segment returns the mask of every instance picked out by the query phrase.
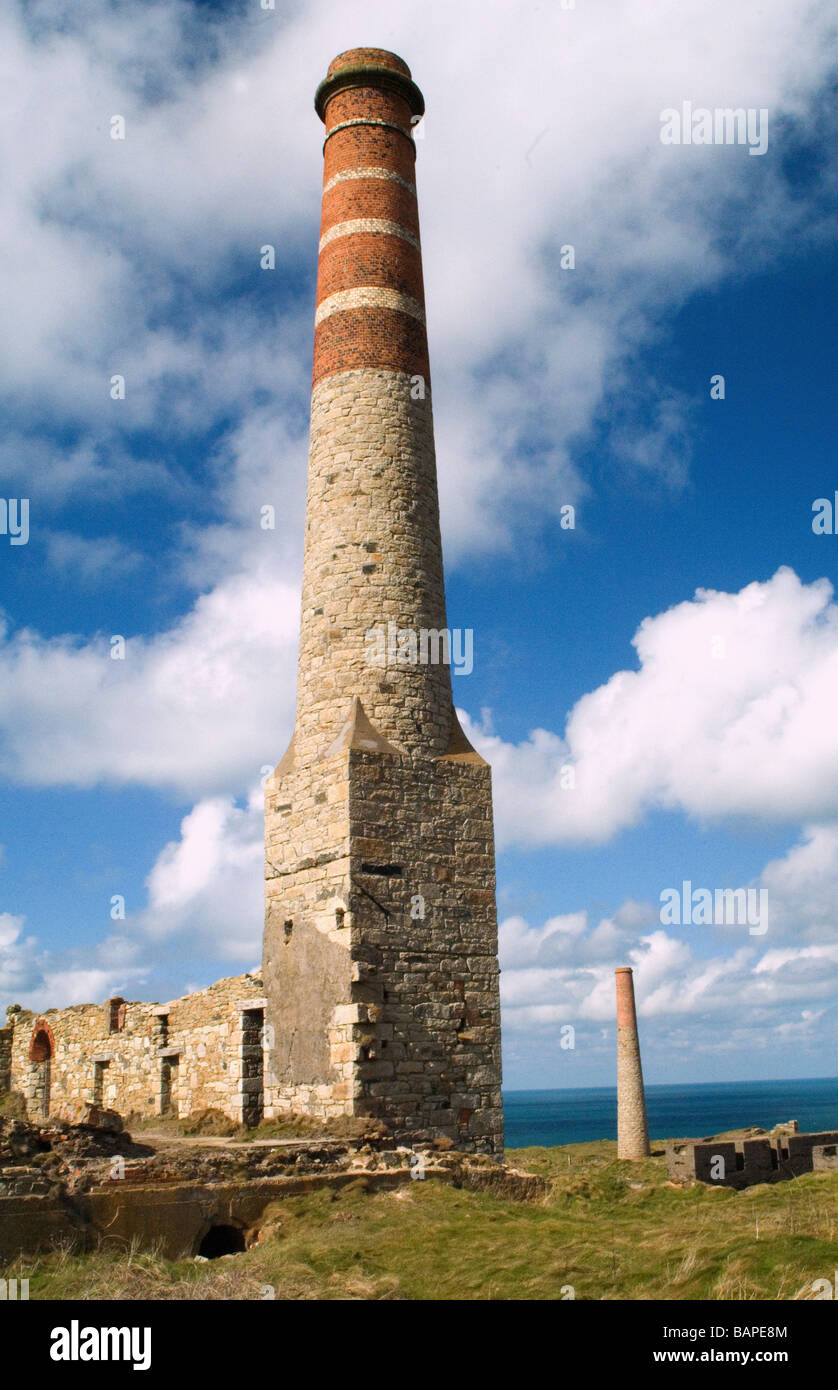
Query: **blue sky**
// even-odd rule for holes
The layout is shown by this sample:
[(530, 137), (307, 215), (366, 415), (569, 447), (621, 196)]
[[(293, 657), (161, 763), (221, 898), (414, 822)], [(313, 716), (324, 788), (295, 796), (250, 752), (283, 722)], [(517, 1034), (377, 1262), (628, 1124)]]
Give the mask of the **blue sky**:
[[(836, 536), (812, 534), (812, 501), (835, 494), (835, 117), (831, 113), (827, 6), (770, 2), (732, 14), (720, 0), (555, 7), (426, 4), (420, 14), (375, 2), (217, 5), (81, 3), (12, 5), (0, 21), (16, 110), (1, 138), (10, 191), (0, 267), (10, 327), (0, 351), (4, 412), (0, 496), (30, 498), (30, 540), (16, 547), (0, 534), (0, 994), (36, 1007), (124, 995), (163, 1000), (259, 962), (261, 864), (259, 775), (283, 753), (292, 726), (322, 136), (311, 97), (332, 56), (360, 43), (390, 47), (408, 61), (428, 103), (418, 169), (450, 626), (474, 629), (475, 672), (454, 680), (456, 700), (494, 771), (507, 1086), (607, 1085), (613, 1078), (613, 966), (635, 965), (647, 1079), (657, 1082), (833, 1074), (838, 1060), (838, 777)], [(682, 102), (768, 110), (769, 148), (662, 146), (659, 113)], [(660, 892), (687, 879), (705, 888), (761, 887), (769, 896), (768, 930), (660, 923)], [(276, 271), (259, 269), (259, 247), (276, 245)], [(276, 531), (258, 527), (263, 504), (277, 507)], [(128, 639), (124, 663), (108, 658), (113, 635)], [(125, 401), (108, 396), (114, 372), (126, 376)], [(126, 117), (125, 141), (108, 138), (113, 114)], [(575, 1049), (558, 1048), (563, 1023), (576, 1027)], [(561, 791), (558, 769), (571, 763), (577, 786)], [(725, 375), (725, 400), (709, 398), (713, 374)], [(110, 920), (112, 896), (125, 897), (126, 920)], [(559, 526), (564, 503), (576, 506), (575, 530)], [(575, 269), (559, 268), (564, 244), (575, 246)]]

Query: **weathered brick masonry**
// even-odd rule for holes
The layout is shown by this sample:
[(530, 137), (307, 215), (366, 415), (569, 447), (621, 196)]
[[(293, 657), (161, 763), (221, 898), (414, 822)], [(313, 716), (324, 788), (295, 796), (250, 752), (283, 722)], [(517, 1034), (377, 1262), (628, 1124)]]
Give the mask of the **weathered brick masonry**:
[(290, 747), (266, 787), (266, 909), (264, 980), (274, 1038), (265, 1093), (267, 1114), (284, 1108), (381, 1116), (400, 1142), (421, 1143), (446, 1135), (460, 1147), (501, 1150), (500, 1039), (493, 833), (489, 768), (467, 742), (455, 715), (449, 664), (406, 660), (383, 668), (370, 661), (368, 634), (378, 627), (441, 632), (446, 618), (412, 130), (424, 104), (403, 61), (379, 50), (352, 50), (333, 61), (315, 101), (326, 128), (296, 726)]

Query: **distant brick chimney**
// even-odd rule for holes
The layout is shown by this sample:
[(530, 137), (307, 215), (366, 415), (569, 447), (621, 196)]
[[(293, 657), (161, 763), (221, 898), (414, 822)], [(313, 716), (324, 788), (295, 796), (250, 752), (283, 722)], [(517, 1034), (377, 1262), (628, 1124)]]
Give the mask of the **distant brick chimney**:
[(633, 973), (631, 967), (620, 967), (616, 971), (618, 1058), (618, 1159), (631, 1160), (647, 1157), (650, 1153), (645, 1099), (634, 996)]

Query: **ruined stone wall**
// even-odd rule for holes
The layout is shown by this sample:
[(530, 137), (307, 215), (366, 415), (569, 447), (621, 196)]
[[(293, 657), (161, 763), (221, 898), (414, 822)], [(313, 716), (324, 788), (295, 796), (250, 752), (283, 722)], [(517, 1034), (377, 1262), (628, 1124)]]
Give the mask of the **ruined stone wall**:
[[(38, 1014), (25, 1010), (10, 1010), (11, 1037), (9, 1087), (23, 1094), (31, 1115), (46, 1114), (73, 1118), (84, 1104), (99, 1104), (124, 1114), (156, 1115), (168, 1111), (180, 1117), (211, 1106), (240, 1121), (245, 1101), (243, 1070), (243, 1014), (249, 1008), (260, 1017), (264, 1007), (261, 979), (251, 974), (222, 980), (204, 990), (163, 1005), (130, 1001), (109, 1001), (101, 1005), (79, 1005)], [(42, 1056), (44, 1038), (49, 1042), (49, 1056)]]
[(266, 1114), (294, 1108), (327, 1117), (341, 1113), (374, 1115), (385, 1120), (397, 1141), (416, 1144), (446, 1135), (460, 1148), (499, 1152), (502, 1146), (499, 982), (490, 771), (472, 750), (446, 759), (411, 759), (385, 748), (356, 704), (344, 736), (348, 747), (300, 772), (277, 774), (266, 787), (267, 899), (264, 974), (272, 1047), (266, 1075)]
[(838, 1142), (838, 1132), (798, 1134), (787, 1126), (778, 1126), (775, 1131), (760, 1137), (727, 1139), (680, 1139), (668, 1141), (665, 1147), (668, 1176), (682, 1181), (696, 1180), (715, 1186), (728, 1186), (738, 1190), (757, 1184), (788, 1180), (814, 1170), (825, 1170), (837, 1165), (834, 1156)]
[(354, 748), (350, 754), (353, 947), (360, 975), (352, 996), (358, 1011), (358, 1110), (383, 1117), (401, 1142), (427, 1143), (442, 1134), (463, 1150), (503, 1151), (499, 982), (490, 768), (473, 751), (458, 758), (413, 759)]
[(812, 1151), (813, 1171), (838, 1171), (838, 1142), (834, 1143), (814, 1145)]
[(8, 1092), (11, 1084), (11, 1058), (13, 1034), (13, 1030), (7, 1027), (0, 1030), (0, 1094)]
[(351, 1032), (339, 1013), (349, 1002), (351, 987), (347, 752), (338, 752), (318, 765), (297, 769), (289, 756), (266, 783), (266, 909), (263, 972), (268, 1009), (268, 1049), (265, 1080), (265, 1112), (268, 1117), (293, 1110), (326, 1118), (352, 1113), (352, 1080), (346, 1048)]

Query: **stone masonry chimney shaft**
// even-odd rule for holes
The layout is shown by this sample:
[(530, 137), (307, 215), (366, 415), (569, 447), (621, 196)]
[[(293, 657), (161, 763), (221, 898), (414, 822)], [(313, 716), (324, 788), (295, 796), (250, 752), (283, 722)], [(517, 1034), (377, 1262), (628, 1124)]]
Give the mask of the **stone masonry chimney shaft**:
[(648, 1128), (637, 1024), (632, 970), (628, 966), (616, 969), (617, 1028), (618, 1044), (618, 1158), (632, 1160), (649, 1156)]
[(354, 49), (334, 59), (314, 101), (326, 129), (314, 351), (310, 452), (295, 744), (297, 766), (327, 751), (348, 719), (350, 698), (357, 697), (376, 731), (399, 752), (438, 758), (448, 752), (455, 728), (449, 661), (444, 660), (446, 617), (415, 172), (413, 124), (425, 107), (404, 61), (379, 49)]

